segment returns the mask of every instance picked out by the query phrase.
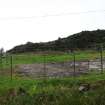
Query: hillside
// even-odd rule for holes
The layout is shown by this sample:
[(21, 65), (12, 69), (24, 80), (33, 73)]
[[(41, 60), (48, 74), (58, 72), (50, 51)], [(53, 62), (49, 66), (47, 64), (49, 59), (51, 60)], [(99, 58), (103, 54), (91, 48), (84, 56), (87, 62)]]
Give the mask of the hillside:
[[(26, 44), (17, 46), (7, 52), (12, 53), (20, 53), (29, 52), (44, 51), (49, 51), (47, 50), (54, 51), (62, 51), (71, 50), (71, 52), (74, 48), (77, 49), (83, 50), (91, 47), (88, 46), (93, 45), (94, 45), (98, 43), (104, 43), (105, 41), (105, 30), (96, 30), (94, 31), (82, 31), (82, 32), (71, 35), (65, 38), (58, 38), (57, 40), (49, 42), (43, 43), (37, 43), (27, 42)], [(85, 41), (85, 45), (84, 43)]]

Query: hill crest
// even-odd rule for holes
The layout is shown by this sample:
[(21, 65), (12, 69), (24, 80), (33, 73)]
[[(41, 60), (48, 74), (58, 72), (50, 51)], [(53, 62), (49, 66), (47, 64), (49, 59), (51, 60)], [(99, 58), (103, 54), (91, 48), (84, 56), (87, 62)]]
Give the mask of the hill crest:
[(81, 50), (88, 49), (90, 45), (96, 44), (99, 43), (104, 43), (105, 41), (105, 30), (101, 30), (97, 29), (99, 30), (89, 31), (82, 31), (82, 32), (71, 35), (65, 38), (60, 38), (60, 37), (56, 40), (48, 42), (44, 42), (38, 43), (28, 42), (25, 44), (16, 46), (12, 49), (11, 49), (8, 51), (6, 52), (13, 53), (19, 53), (30, 52), (45, 51), (63, 51), (70, 50), (72, 51), (74, 49), (79, 49)]

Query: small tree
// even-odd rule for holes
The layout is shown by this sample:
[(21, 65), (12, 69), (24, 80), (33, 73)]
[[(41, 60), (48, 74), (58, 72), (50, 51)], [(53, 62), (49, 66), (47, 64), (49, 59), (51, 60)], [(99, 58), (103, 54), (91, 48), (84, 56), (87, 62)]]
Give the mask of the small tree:
[(0, 51), (0, 56), (3, 56), (4, 52), (4, 48), (1, 48)]

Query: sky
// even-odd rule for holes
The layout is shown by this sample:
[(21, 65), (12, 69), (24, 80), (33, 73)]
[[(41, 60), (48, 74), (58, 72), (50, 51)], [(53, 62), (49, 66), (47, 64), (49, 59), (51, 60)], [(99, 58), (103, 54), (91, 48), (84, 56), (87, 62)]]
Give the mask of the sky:
[(43, 42), (55, 40), (59, 37), (63, 38), (73, 34), (76, 33), (86, 30), (90, 30), (105, 29), (105, 0), (0, 0), (0, 48), (2, 47), (6, 50), (10, 49), (17, 45), (23, 44), (30, 41), (31, 42)]

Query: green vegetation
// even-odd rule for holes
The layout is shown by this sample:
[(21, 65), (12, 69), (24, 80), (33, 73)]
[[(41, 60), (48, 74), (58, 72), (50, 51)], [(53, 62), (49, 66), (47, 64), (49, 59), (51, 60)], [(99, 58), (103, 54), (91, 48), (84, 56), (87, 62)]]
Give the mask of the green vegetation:
[[(83, 75), (79, 77), (63, 78), (54, 78), (50, 79), (46, 78), (40, 79), (32, 79), (27, 77), (22, 78), (22, 77), (13, 76), (13, 80), (12, 81), (9, 75), (5, 76), (6, 75), (1, 76), (0, 74), (0, 105), (105, 105), (105, 80), (105, 73), (103, 74), (91, 72), (91, 73), (87, 75)], [(20, 64), (25, 64), (40, 63), (46, 62), (57, 62), (72, 61), (73, 59), (73, 55), (72, 53), (54, 54), (48, 54), (44, 55), (40, 54), (24, 53), (22, 54), (13, 54), (13, 67)], [(100, 57), (99, 52), (93, 51), (77, 51), (79, 52), (75, 52), (76, 57), (76, 61), (83, 60), (88, 60), (95, 59)], [(6, 59), (5, 56), (2, 60), (2, 67), (0, 63), (0, 66), (8, 71), (9, 70), (5, 69), (10, 67), (10, 54)], [(81, 84), (89, 84), (90, 86), (89, 90), (88, 90), (81, 92), (79, 90), (79, 86), (80, 88)], [(105, 56), (105, 52), (103, 52), (103, 56)]]
[[(13, 59), (13, 66), (20, 64), (28, 64), (39, 63), (43, 63), (45, 61), (46, 63), (51, 62), (62, 62), (69, 61), (73, 61), (73, 53), (69, 53), (57, 54), (45, 54), (47, 55), (38, 54), (40, 55), (29, 53), (24, 54), (26, 53), (22, 54), (14, 54), (12, 55)], [(98, 58), (100, 59), (100, 53), (95, 51), (83, 51), (85, 52), (81, 51), (77, 51), (79, 52), (75, 52), (76, 60), (76, 61), (83, 60), (87, 60), (85, 61)], [(10, 67), (10, 56), (8, 56), (7, 58), (7, 62), (5, 57), (4, 59), (3, 57), (2, 61), (2, 65), (4, 68), (9, 67)], [(105, 52), (103, 52), (103, 56), (105, 56)]]
[[(93, 73), (86, 76), (76, 77), (56, 79), (37, 80), (33, 80), (26, 78), (18, 78), (14, 77), (12, 81), (11, 80), (9, 77), (0, 77), (0, 105), (105, 105), (105, 93), (104, 95), (105, 89), (105, 74), (97, 74)], [(86, 83), (90, 84), (90, 86), (89, 90), (82, 92), (81, 93), (78, 89), (81, 83)], [(20, 88), (24, 89), (21, 91), (19, 91)]]
[[(45, 59), (45, 61), (48, 62), (58, 62), (69, 61), (73, 61), (73, 55), (71, 52), (70, 54), (64, 53), (66, 54), (62, 54), (58, 55), (59, 54), (55, 55), (39, 55), (31, 54), (27, 54), (13, 55), (13, 60), (15, 64), (19, 64), (18, 63), (22, 64), (26, 64), (29, 63), (27, 64), (31, 63), (29, 64), (34, 63), (43, 63), (44, 61), (44, 57)], [(77, 62), (79, 60), (86, 60), (95, 59), (97, 56), (100, 57), (98, 52), (77, 52), (76, 54), (75, 52)]]
[[(92, 46), (94, 45), (102, 43), (104, 43), (103, 47), (104, 45), (105, 47), (105, 30), (97, 30), (93, 31), (83, 31), (79, 33), (77, 33), (73, 35), (71, 35), (65, 38), (58, 38), (57, 40), (49, 42), (43, 43), (37, 43), (27, 42), (26, 44), (17, 46), (7, 52), (12, 53), (17, 53), (32, 52), (48, 51), (73, 51), (74, 48), (76, 50), (80, 49), (78, 50), (90, 49), (94, 49), (96, 46)], [(98, 49), (99, 46), (97, 46), (97, 48)]]

